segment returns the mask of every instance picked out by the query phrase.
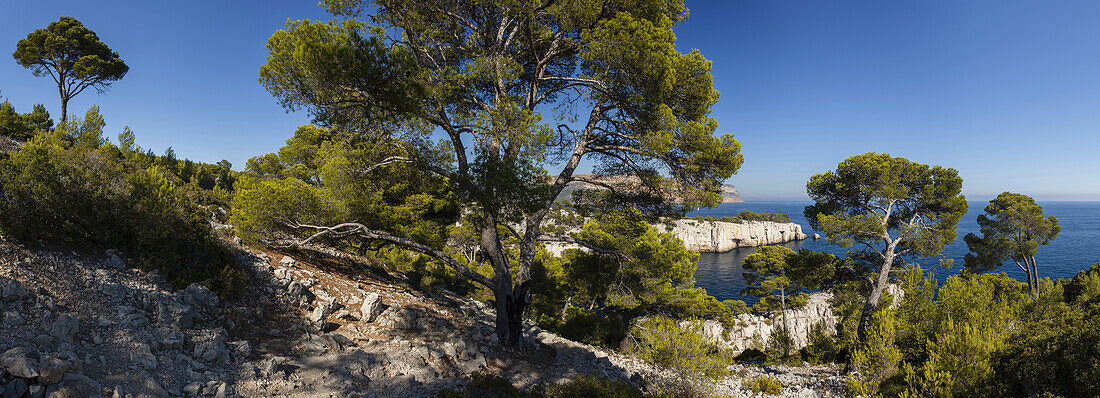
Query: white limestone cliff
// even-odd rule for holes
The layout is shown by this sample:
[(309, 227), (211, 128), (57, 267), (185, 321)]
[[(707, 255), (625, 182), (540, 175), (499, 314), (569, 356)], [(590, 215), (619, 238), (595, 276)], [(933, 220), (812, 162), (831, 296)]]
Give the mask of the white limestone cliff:
[(718, 221), (707, 221), (687, 219), (681, 219), (663, 224), (666, 230), (673, 233), (682, 240), (688, 249), (703, 252), (725, 252), (740, 247), (768, 245), (806, 239), (807, 235), (803, 233), (801, 225), (794, 223), (781, 223), (766, 221), (746, 221), (738, 223)]

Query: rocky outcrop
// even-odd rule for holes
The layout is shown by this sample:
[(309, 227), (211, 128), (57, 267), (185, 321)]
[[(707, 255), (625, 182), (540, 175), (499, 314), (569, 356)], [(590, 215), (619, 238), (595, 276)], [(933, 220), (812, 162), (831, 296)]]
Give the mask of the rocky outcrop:
[[(767, 316), (751, 314), (740, 314), (735, 325), (727, 332), (721, 323), (711, 320), (705, 321), (703, 330), (707, 337), (725, 347), (738, 352), (752, 348), (763, 350), (767, 346), (777, 329), (782, 329), (782, 314)], [(810, 330), (816, 325), (821, 325), (826, 333), (834, 333), (837, 320), (830, 304), (833, 294), (826, 292), (810, 294), (806, 305), (796, 309), (790, 309), (786, 311), (788, 325), (795, 350), (808, 346)]]
[(794, 223), (781, 223), (766, 221), (746, 221), (738, 223), (719, 221), (708, 221), (688, 219), (682, 219), (665, 223), (666, 230), (674, 234), (683, 241), (687, 249), (703, 252), (724, 252), (741, 247), (768, 245), (806, 239), (807, 235), (803, 233), (801, 225)]
[[(704, 321), (703, 332), (708, 338), (722, 346), (738, 352), (752, 348), (763, 350), (767, 347), (777, 330), (781, 329), (783, 320), (781, 312), (768, 316), (753, 314), (741, 314), (737, 316), (736, 324), (727, 331), (720, 322), (712, 320)], [(816, 326), (822, 327), (822, 331), (829, 335), (835, 335), (837, 320), (832, 307), (833, 294), (829, 292), (816, 292), (809, 295), (806, 305), (796, 309), (787, 309), (786, 315), (794, 350), (800, 349), (810, 344), (809, 337), (811, 330)], [(905, 292), (896, 284), (888, 284), (885, 289), (888, 294), (894, 298), (890, 308), (897, 308)]]

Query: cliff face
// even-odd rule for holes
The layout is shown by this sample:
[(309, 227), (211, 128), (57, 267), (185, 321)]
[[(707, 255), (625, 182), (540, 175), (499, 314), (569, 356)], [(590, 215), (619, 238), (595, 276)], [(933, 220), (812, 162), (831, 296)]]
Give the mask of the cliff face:
[[(704, 321), (703, 331), (706, 337), (721, 346), (739, 353), (750, 348), (764, 350), (777, 330), (781, 328), (783, 320), (782, 314), (778, 313), (769, 316), (752, 314), (738, 314), (736, 324), (727, 332), (720, 322), (713, 320)], [(831, 305), (833, 295), (830, 291), (810, 293), (806, 305), (797, 309), (789, 309), (785, 311), (793, 345), (792, 349), (797, 350), (810, 345), (809, 337), (811, 329), (816, 325), (820, 324), (827, 335), (835, 335), (838, 320)], [(898, 284), (888, 284), (885, 289), (893, 299), (890, 308), (896, 309), (905, 294)]]
[[(739, 352), (751, 348), (761, 349), (765, 348), (776, 330), (782, 327), (782, 315), (765, 316), (750, 314), (742, 314), (737, 316), (737, 325), (726, 333), (723, 326), (718, 321), (710, 320), (704, 322), (704, 334), (713, 341), (726, 348)], [(791, 337), (796, 350), (809, 345), (808, 337), (812, 327), (817, 324), (821, 324), (827, 334), (835, 334), (835, 328), (837, 321), (830, 304), (832, 294), (827, 292), (820, 292), (811, 294), (806, 305), (798, 309), (786, 311)]]
[(794, 223), (781, 223), (761, 221), (749, 221), (737, 223), (683, 219), (664, 224), (672, 228), (669, 230), (682, 240), (688, 249), (703, 252), (725, 252), (739, 247), (756, 246), (775, 244), (796, 240), (804, 240), (807, 236), (802, 232), (801, 225)]

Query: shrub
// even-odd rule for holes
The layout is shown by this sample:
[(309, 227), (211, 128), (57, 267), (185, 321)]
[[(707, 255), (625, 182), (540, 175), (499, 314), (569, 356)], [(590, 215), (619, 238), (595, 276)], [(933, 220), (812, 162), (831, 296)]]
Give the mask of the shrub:
[(442, 398), (473, 398), (484, 397), (517, 398), (533, 397), (536, 395), (524, 393), (516, 389), (508, 380), (501, 376), (493, 374), (481, 372), (469, 374), (466, 379), (466, 387), (464, 391), (449, 388), (439, 391), (438, 395)]
[(650, 396), (621, 379), (607, 379), (594, 376), (582, 375), (563, 383), (547, 386), (544, 396), (548, 398), (640, 398)]
[(835, 337), (828, 333), (823, 323), (817, 323), (812, 326), (808, 335), (808, 345), (801, 349), (799, 353), (803, 361), (814, 363), (834, 363), (842, 360), (841, 355), (841, 348)]
[(851, 365), (858, 374), (850, 376), (848, 380), (849, 391), (852, 395), (863, 396), (868, 396), (877, 392), (880, 384), (898, 373), (898, 364), (901, 359), (901, 351), (894, 345), (895, 333), (895, 323), (893, 310), (884, 309), (875, 313), (867, 329), (867, 341), (852, 352)]
[(569, 307), (565, 319), (560, 328), (561, 335), (567, 339), (610, 348), (618, 348), (628, 331), (622, 320), (616, 316), (574, 307)]
[(707, 339), (703, 332), (701, 321), (685, 321), (682, 326), (680, 321), (663, 316), (658, 316), (639, 323), (632, 332), (637, 342), (631, 349), (641, 358), (652, 363), (677, 369), (690, 375), (703, 375), (711, 377), (721, 376), (728, 373), (727, 367), (735, 361), (731, 351), (718, 347)]
[(747, 221), (767, 221), (781, 223), (787, 223), (791, 222), (790, 216), (786, 214), (780, 214), (768, 212), (763, 212), (759, 213), (750, 211), (743, 211), (734, 216), (723, 216), (719, 217), (713, 216), (704, 216), (690, 217), (690, 219), (712, 222), (720, 222), (741, 223)]
[(752, 378), (746, 382), (746, 387), (755, 393), (761, 393), (769, 395), (778, 395), (782, 389), (782, 385), (776, 378), (768, 376), (761, 375)]
[[(93, 127), (81, 129), (78, 140), (62, 132), (40, 134), (27, 143), (23, 149), (0, 161), (0, 180), (6, 200), (0, 206), (0, 228), (17, 239), (26, 241), (47, 240), (96, 249), (118, 248), (129, 263), (145, 270), (158, 269), (177, 286), (208, 280), (220, 280), (222, 275), (238, 279), (225, 269), (234, 260), (231, 251), (216, 238), (200, 207), (184, 199), (169, 176), (156, 167), (144, 168), (127, 161), (123, 153), (111, 144), (103, 144)], [(213, 286), (221, 291), (240, 285), (239, 281), (229, 281)]]

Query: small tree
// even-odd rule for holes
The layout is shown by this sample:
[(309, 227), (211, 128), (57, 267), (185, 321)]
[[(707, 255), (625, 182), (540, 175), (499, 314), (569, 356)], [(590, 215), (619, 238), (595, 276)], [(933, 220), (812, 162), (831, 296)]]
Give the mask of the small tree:
[(0, 104), (0, 135), (7, 136), (15, 139), (27, 141), (38, 131), (49, 131), (53, 126), (53, 122), (48, 113), (42, 104), (35, 104), (32, 112), (19, 115), (9, 101), (5, 101)]
[(112, 82), (121, 79), (128, 71), (128, 66), (119, 58), (119, 54), (111, 49), (99, 39), (95, 32), (87, 28), (75, 18), (66, 16), (50, 24), (47, 28), (35, 30), (24, 39), (19, 41), (13, 57), (21, 66), (32, 70), (35, 76), (49, 75), (57, 85), (61, 101), (61, 125), (67, 120), (67, 102), (91, 86), (101, 93), (104, 92)]
[[(807, 295), (801, 290), (819, 287), (830, 274), (836, 256), (826, 253), (820, 253), (804, 250), (797, 252), (782, 246), (762, 246), (754, 253), (745, 258), (743, 263), (744, 275), (749, 286), (741, 292), (763, 298), (755, 307), (762, 312), (780, 311), (783, 324), (782, 332), (789, 337), (789, 326), (786, 312), (788, 308), (799, 308), (807, 303)], [(782, 345), (785, 357), (790, 355), (790, 341), (785, 341)], [(800, 293), (792, 296), (791, 291), (797, 291)]]
[(885, 154), (867, 153), (854, 156), (840, 163), (835, 171), (814, 175), (807, 185), (807, 191), (814, 203), (805, 209), (806, 218), (814, 228), (825, 231), (829, 242), (848, 248), (858, 242), (881, 264), (861, 314), (857, 332), (860, 340), (866, 342), (866, 326), (879, 303), (882, 292), (889, 280), (895, 261), (903, 256), (924, 257), (940, 254), (946, 245), (955, 239), (957, 222), (968, 209), (968, 204), (961, 192), (962, 180), (955, 169), (920, 164)]
[(990, 202), (983, 214), (978, 216), (978, 223), (981, 228), (982, 238), (970, 232), (964, 239), (972, 253), (965, 255), (965, 266), (967, 270), (981, 272), (995, 269), (1001, 265), (1006, 258), (1011, 260), (1025, 273), (1029, 287), (1035, 297), (1039, 295), (1039, 280), (1035, 256), (1040, 245), (1046, 245), (1056, 238), (1061, 229), (1055, 216), (1044, 217), (1042, 208), (1029, 196), (1008, 192), (1003, 192)]

